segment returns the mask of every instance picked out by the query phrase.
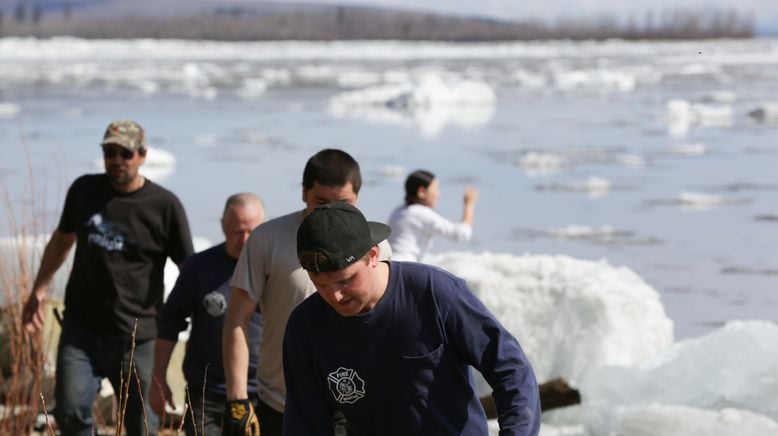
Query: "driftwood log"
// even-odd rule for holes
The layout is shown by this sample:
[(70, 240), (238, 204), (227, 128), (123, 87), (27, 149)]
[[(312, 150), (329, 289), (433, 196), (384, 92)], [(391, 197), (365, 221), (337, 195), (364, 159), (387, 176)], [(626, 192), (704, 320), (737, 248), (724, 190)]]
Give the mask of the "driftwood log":
[[(545, 411), (577, 404), (580, 404), (581, 400), (579, 391), (569, 386), (567, 382), (561, 378), (557, 378), (539, 385), (539, 393), (541, 406), (541, 410)], [(493, 419), (497, 418), (497, 409), (493, 397), (490, 395), (479, 398), (486, 413), (488, 419)]]

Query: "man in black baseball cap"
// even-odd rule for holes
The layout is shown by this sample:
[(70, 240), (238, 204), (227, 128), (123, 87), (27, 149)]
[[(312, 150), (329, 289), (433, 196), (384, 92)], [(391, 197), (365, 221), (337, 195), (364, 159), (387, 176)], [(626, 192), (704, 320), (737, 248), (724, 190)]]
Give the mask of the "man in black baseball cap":
[(298, 253), (312, 251), (321, 253), (329, 262), (325, 265), (313, 264), (313, 272), (329, 272), (344, 268), (363, 256), (373, 247), (388, 237), (390, 233), (390, 227), (384, 224), (375, 222), (368, 222), (357, 208), (344, 202), (336, 202), (325, 206), (315, 209), (309, 219), (305, 220), (298, 230), (297, 242), (298, 246)]
[(469, 290), (463, 280), (437, 268), (417, 263), (379, 261), (377, 244), (390, 234), (389, 226), (367, 221), (358, 209), (345, 203), (333, 203), (316, 209), (303, 220), (297, 232), (297, 255), (318, 291), (298, 305), (289, 318), (284, 338), (284, 370), (287, 388), (284, 435), (332, 435), (331, 419), (335, 410), (344, 413), (351, 435), (377, 435), (420, 434), (481, 436), (488, 433), (486, 417), (473, 388), (469, 365), (479, 370), (493, 389), (500, 422), (500, 435), (537, 435), (540, 424), (538, 389), (534, 373), (518, 342)]
[[(389, 236), (391, 230), (387, 225), (375, 222), (368, 222), (357, 208), (344, 202), (335, 202), (316, 209), (303, 221), (298, 230), (297, 239), (297, 251), (302, 267), (307, 270), (320, 296), (342, 316), (351, 316), (371, 310), (383, 295), (385, 288), (382, 284), (388, 276), (388, 264), (378, 261), (378, 244)], [(365, 286), (346, 288), (340, 285), (344, 282), (344, 276), (348, 276), (347, 280), (357, 280)], [(368, 271), (375, 274), (365, 274), (364, 264), (368, 266)]]

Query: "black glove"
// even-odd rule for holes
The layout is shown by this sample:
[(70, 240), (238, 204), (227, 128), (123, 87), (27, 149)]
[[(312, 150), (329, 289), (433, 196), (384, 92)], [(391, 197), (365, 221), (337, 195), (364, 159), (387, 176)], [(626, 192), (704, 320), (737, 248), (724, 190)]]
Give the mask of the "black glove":
[(260, 427), (259, 422), (251, 402), (247, 399), (237, 400), (227, 402), (223, 416), (222, 423), (222, 436), (260, 436)]

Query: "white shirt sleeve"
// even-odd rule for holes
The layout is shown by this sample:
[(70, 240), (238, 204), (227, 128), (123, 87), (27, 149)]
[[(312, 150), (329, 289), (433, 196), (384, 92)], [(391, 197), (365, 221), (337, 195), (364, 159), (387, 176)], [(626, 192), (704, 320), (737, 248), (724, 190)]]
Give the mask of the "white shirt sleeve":
[(408, 206), (400, 206), (393, 213), (389, 220), (392, 231), (389, 239), (393, 252), (393, 260), (412, 261), (421, 261), (428, 250), (432, 237), (437, 236), (442, 236), (455, 241), (468, 241), (472, 236), (472, 228), (469, 224), (451, 222), (427, 206), (416, 204)]
[(419, 216), (423, 224), (423, 229), (432, 236), (442, 236), (455, 241), (461, 242), (470, 240), (472, 236), (472, 227), (468, 224), (463, 222), (457, 223), (451, 221), (445, 218), (429, 207), (424, 207), (423, 209), (419, 208)]

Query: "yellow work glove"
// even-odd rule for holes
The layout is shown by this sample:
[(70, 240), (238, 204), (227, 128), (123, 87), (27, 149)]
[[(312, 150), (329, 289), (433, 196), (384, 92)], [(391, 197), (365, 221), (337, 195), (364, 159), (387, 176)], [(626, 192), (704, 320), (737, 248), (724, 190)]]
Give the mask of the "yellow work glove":
[(260, 436), (260, 427), (258, 418), (251, 403), (247, 398), (243, 400), (236, 400), (227, 402), (223, 416), (222, 423), (222, 436)]

